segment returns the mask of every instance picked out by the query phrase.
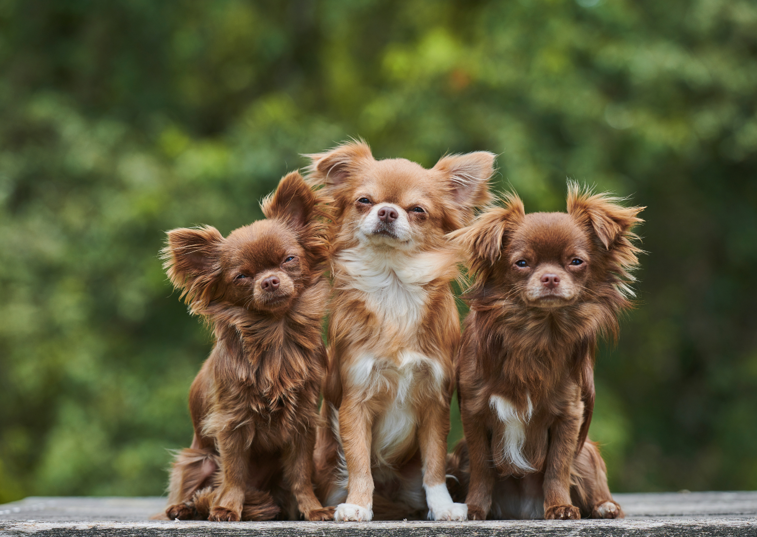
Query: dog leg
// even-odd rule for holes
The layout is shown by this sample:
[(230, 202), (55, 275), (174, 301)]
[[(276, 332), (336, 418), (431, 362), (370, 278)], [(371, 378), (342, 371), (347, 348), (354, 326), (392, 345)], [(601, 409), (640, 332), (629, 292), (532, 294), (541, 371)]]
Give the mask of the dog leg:
[(423, 486), (426, 493), (427, 504), (429, 509), (428, 518), (432, 520), (462, 521), (467, 520), (467, 505), (453, 502), (446, 485), (446, 440), (449, 429), (449, 405), (439, 401), (429, 401), (431, 407), (426, 409), (426, 414), (419, 427), (418, 433), (423, 467)]
[(340, 432), (348, 473), (348, 494), (346, 502), (336, 506), (335, 521), (371, 521), (373, 516), (372, 506), (374, 483), (371, 471), (371, 448), (372, 418), (364, 404), (357, 402), (352, 402), (345, 399), (339, 411), (339, 422)]
[(199, 489), (206, 485), (209, 478), (217, 469), (217, 465), (213, 458), (213, 454), (207, 450), (201, 449), (188, 448), (181, 451), (177, 456), (172, 468), (170, 480), (168, 506), (166, 510), (166, 516), (171, 520), (190, 520), (196, 518), (197, 514), (193, 506), (192, 498)]
[(468, 492), (466, 499), (469, 520), (486, 520), (491, 507), (495, 475), (495, 471), (491, 464), (492, 454), (486, 428), (480, 416), (475, 415), (466, 409), (466, 399), (461, 397), (461, 406), (462, 420), (468, 452), (470, 474)]
[(545, 519), (581, 519), (579, 508), (571, 504), (570, 488), (571, 468), (573, 464), (582, 416), (582, 406), (580, 402), (565, 411), (567, 412), (557, 419), (550, 429), (550, 442), (547, 454), (544, 481), (544, 505)]
[(221, 483), (215, 497), (215, 501), (210, 511), (209, 520), (214, 521), (239, 521), (241, 518), (245, 497), (246, 486), (249, 475), (249, 456), (247, 447), (249, 443), (246, 436), (249, 432), (245, 427), (222, 432), (218, 437), (218, 444), (223, 470)]
[(315, 431), (310, 430), (305, 437), (295, 441), (286, 455), (284, 463), (285, 478), (290, 485), (292, 492), (297, 500), (298, 508), (307, 521), (319, 521), (334, 520), (334, 507), (324, 508), (315, 496), (312, 483), (313, 467), (313, 454), (315, 442)]
[(572, 486), (571, 490), (576, 505), (580, 507), (583, 516), (594, 518), (624, 518), (624, 514), (620, 506), (612, 498), (607, 482), (606, 467), (598, 448), (594, 443), (586, 441), (579, 452), (573, 465)]

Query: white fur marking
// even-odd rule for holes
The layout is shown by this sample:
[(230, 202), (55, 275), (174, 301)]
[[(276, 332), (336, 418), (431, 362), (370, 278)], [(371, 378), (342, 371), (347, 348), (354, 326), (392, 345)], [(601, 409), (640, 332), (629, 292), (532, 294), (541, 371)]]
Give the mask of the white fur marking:
[(431, 520), (442, 521), (463, 521), (467, 520), (467, 504), (462, 504), (454, 503), (445, 484), (430, 486), (423, 485), (426, 492), (427, 505), (429, 509), (428, 518)]
[(497, 395), (490, 396), (490, 407), (495, 411), (500, 421), (504, 422), (505, 428), (502, 443), (502, 459), (507, 461), (514, 466), (524, 471), (531, 472), (535, 470), (525, 458), (522, 452), (526, 439), (525, 432), (525, 423), (529, 423), (533, 410), (533, 406), (529, 396), (528, 401), (528, 409), (521, 417), (516, 407), (509, 400)]
[(375, 249), (363, 245), (343, 251), (338, 257), (336, 261), (338, 267), (345, 271), (349, 277), (345, 288), (351, 288), (365, 293), (365, 305), (384, 323), (407, 330), (408, 337), (413, 336), (425, 310), (427, 293), (424, 287), (449, 269), (449, 255), (431, 252), (407, 252), (395, 249)]
[(364, 507), (354, 504), (343, 503), (338, 505), (333, 519), (338, 522), (347, 521), (362, 521), (364, 522), (371, 521), (373, 514), (370, 506)]
[(617, 507), (614, 503), (607, 501), (597, 507), (596, 509), (601, 518), (609, 518), (606, 516), (610, 514), (615, 515), (611, 518), (616, 518), (618, 512)]

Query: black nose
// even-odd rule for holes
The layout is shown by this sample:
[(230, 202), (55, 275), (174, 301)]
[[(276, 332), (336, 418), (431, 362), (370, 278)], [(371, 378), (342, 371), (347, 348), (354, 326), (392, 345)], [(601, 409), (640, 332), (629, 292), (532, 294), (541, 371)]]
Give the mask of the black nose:
[(390, 207), (383, 207), (378, 211), (377, 215), (380, 220), (386, 223), (391, 223), (398, 219), (399, 214), (396, 210)]
[(554, 274), (544, 274), (541, 278), (541, 283), (549, 289), (553, 289), (557, 287), (560, 283), (560, 279), (558, 275)]
[(280, 282), (279, 278), (275, 276), (270, 276), (261, 281), (261, 286), (264, 291), (272, 292), (279, 288)]

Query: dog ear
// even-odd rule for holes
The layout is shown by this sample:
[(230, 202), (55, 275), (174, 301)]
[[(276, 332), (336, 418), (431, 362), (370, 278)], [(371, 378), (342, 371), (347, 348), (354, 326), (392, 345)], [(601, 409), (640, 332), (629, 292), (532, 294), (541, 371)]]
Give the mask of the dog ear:
[(296, 228), (303, 228), (313, 215), (318, 199), (316, 195), (298, 172), (291, 172), (281, 180), (275, 192), (267, 196), (260, 205), (266, 218), (280, 218), (290, 223)]
[(482, 151), (459, 155), (449, 155), (441, 158), (433, 168), (441, 172), (447, 176), (449, 190), (452, 194), (454, 201), (460, 206), (473, 208), (483, 206), (491, 200), (488, 182), (494, 172), (494, 163), (496, 156), (489, 152)]
[(361, 161), (374, 160), (369, 146), (362, 140), (344, 143), (327, 152), (304, 155), (312, 161), (308, 168), (308, 179), (316, 184), (321, 185), (330, 190), (342, 186), (357, 169)]
[(218, 230), (210, 226), (191, 229), (187, 228), (175, 229), (167, 232), (168, 244), (161, 252), (164, 260), (164, 267), (172, 284), (178, 289), (182, 290), (182, 297), (190, 306), (191, 313), (200, 313), (202, 309), (208, 305), (212, 297), (216, 281), (221, 272), (220, 259), (220, 248), (223, 243), (224, 239)]
[(512, 193), (503, 197), (504, 206), (490, 208), (478, 216), (471, 225), (451, 233), (447, 236), (462, 250), (463, 255), (467, 260), (467, 264), (470, 271), (475, 274), (493, 265), (500, 258), (503, 247), (507, 237), (517, 225), (523, 222), (525, 215), (524, 205), (519, 197)]
[(567, 208), (569, 213), (578, 223), (587, 228), (596, 237), (607, 251), (623, 245), (638, 237), (630, 231), (635, 225), (644, 221), (637, 216), (645, 207), (624, 207), (619, 203), (621, 199), (605, 194), (592, 194), (588, 189), (582, 189), (576, 182), (570, 182), (568, 189)]

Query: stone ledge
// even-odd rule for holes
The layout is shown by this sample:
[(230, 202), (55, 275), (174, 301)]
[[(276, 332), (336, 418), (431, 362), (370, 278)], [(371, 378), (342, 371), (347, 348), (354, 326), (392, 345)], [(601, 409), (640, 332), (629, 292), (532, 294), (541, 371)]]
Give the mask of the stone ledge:
[(379, 536), (460, 536), (464, 535), (493, 536), (570, 535), (574, 536), (615, 535), (621, 536), (664, 535), (668, 536), (703, 535), (757, 536), (757, 492), (713, 493), (618, 494), (614, 497), (624, 507), (628, 518), (621, 520), (539, 521), (495, 521), (458, 523), (412, 522), (335, 523), (275, 522), (218, 523), (189, 521), (160, 522), (148, 520), (149, 516), (161, 511), (165, 504), (165, 498), (30, 498), (10, 504), (0, 505), (0, 535), (45, 535), (54, 536), (101, 535), (124, 536), (131, 535), (164, 536), (185, 535), (202, 536), (263, 535), (272, 537), (298, 534), (328, 537), (352, 535)]

